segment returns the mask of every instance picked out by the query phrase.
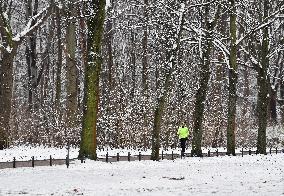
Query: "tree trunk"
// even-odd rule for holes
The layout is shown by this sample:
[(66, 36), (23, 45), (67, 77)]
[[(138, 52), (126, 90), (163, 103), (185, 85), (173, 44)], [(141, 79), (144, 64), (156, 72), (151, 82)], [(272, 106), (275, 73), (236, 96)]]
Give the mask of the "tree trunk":
[(230, 6), (230, 39), (231, 43), (230, 48), (230, 54), (229, 65), (230, 63), (229, 72), (229, 90), (228, 88), (229, 94), (228, 102), (227, 131), (227, 154), (230, 155), (230, 154), (235, 155), (235, 143), (236, 121), (236, 101), (237, 103), (236, 87), (238, 79), (237, 72), (237, 54), (236, 37), (236, 33), (237, 29), (236, 24), (236, 13), (235, 0), (230, 0), (231, 5)]
[(57, 48), (58, 50), (57, 55), (58, 53), (57, 62), (56, 75), (56, 79), (55, 102), (55, 106), (57, 111), (60, 112), (60, 106), (61, 88), (61, 80), (62, 62), (63, 59), (62, 54), (63, 53), (62, 46), (62, 35), (61, 37), (62, 31), (60, 11), (58, 8), (56, 11), (57, 33), (56, 31), (57, 35), (58, 43), (57, 41), (58, 48)]
[[(76, 60), (75, 56), (76, 48), (76, 28), (75, 21), (73, 20), (69, 20), (68, 22), (67, 20), (66, 39), (66, 53), (67, 51), (66, 57), (67, 79), (66, 83), (67, 87), (67, 113), (66, 111), (67, 116), (66, 121), (67, 119), (68, 128), (71, 132), (76, 126), (76, 118), (78, 110), (77, 96), (77, 80), (78, 74), (77, 76)], [(75, 16), (76, 11), (74, 5), (73, 6), (74, 1), (75, 0), (71, 1), (68, 7), (70, 11), (67, 15), (71, 18)]]
[(135, 42), (136, 34), (134, 30), (131, 30), (131, 47), (130, 62), (131, 68), (130, 66), (131, 72), (131, 84), (132, 82), (131, 96), (130, 96), (133, 100), (135, 96), (136, 80), (136, 47)]
[[(38, 72), (36, 62), (37, 55), (36, 52), (36, 32), (35, 32), (25, 39), (27, 39), (26, 53), (26, 57), (28, 74), (28, 98), (29, 108), (31, 112), (33, 112), (35, 108), (36, 95), (37, 79)], [(33, 6), (31, 0), (28, 0), (26, 6), (26, 17), (27, 21), (32, 17), (36, 15), (37, 14), (38, 4), (38, 0), (35, 0)], [(36, 21), (32, 21), (32, 25), (35, 25)]]
[(0, 150), (1, 150), (6, 147), (4, 142), (7, 142), (10, 130), (10, 123), (9, 123), (12, 104), (12, 98), (13, 78), (13, 64), (14, 54), (5, 52), (2, 55), (2, 59), (0, 62), (0, 68), (1, 66), (0, 73), (0, 124)]
[[(154, 115), (154, 124), (152, 134), (152, 145), (151, 160), (159, 160), (159, 156), (160, 140), (161, 125), (166, 99), (167, 94), (165, 93), (158, 101), (157, 107), (156, 107)], [(169, 81), (171, 74), (168, 74), (165, 85), (165, 91), (167, 92), (169, 85)]]
[(280, 100), (278, 101), (279, 103), (281, 114), (281, 123), (283, 126), (284, 122), (284, 83), (282, 80), (280, 83), (280, 94), (279, 92), (280, 96)]
[(175, 41), (176, 47), (172, 47), (172, 48), (168, 53), (166, 56), (166, 62), (170, 65), (171, 63), (171, 65), (165, 77), (165, 82), (163, 88), (162, 94), (160, 98), (158, 98), (157, 103), (154, 114), (154, 118), (152, 134), (152, 145), (151, 160), (159, 160), (160, 137), (162, 117), (164, 112), (164, 111), (166, 103), (166, 97), (167, 99), (169, 89), (171, 85), (170, 80), (172, 76), (172, 74), (177, 65), (179, 61), (178, 56), (180, 48), (180, 42), (183, 30), (183, 28), (185, 21), (184, 17), (184, 13), (182, 13), (181, 21), (179, 30), (177, 33), (177, 37)]
[(106, 0), (100, 0), (98, 1), (92, 0), (92, 5), (91, 9), (95, 12), (95, 15), (88, 20), (88, 49), (89, 53), (88, 59), (88, 63), (85, 70), (85, 89), (84, 100), (83, 121), (81, 139), (79, 157), (83, 157), (87, 156), (91, 159), (97, 159), (96, 148), (97, 148), (96, 133), (96, 126), (98, 114), (99, 94), (99, 83), (101, 67), (102, 62), (101, 51), (101, 43), (102, 39), (103, 29), (105, 14), (105, 8)]
[(269, 88), (270, 98), (269, 108), (270, 114), (270, 120), (273, 126), (277, 124), (277, 93), (279, 88), (282, 75), (283, 69), (284, 64), (282, 55), (283, 54), (279, 53), (277, 59), (277, 65), (275, 70), (274, 71), (274, 75)]
[(5, 143), (7, 142), (10, 131), (10, 116), (12, 104), (13, 77), (13, 60), (16, 53), (17, 48), (17, 44), (12, 41), (12, 31), (8, 21), (5, 16), (4, 18), (2, 7), (0, 5), (0, 28), (1, 38), (2, 43), (5, 43), (6, 47), (13, 49), (10, 51), (5, 50), (1, 51), (1, 55), (2, 54), (0, 62), (0, 150), (6, 148)]
[(279, 85), (275, 85), (273, 89), (270, 85), (269, 93), (270, 95), (269, 105), (270, 115), (270, 117), (272, 125), (276, 125), (277, 123), (277, 110), (276, 106), (277, 102), (277, 91), (278, 87), (277, 86)]
[[(257, 106), (258, 127), (257, 148), (258, 153), (265, 154), (266, 154), (266, 132), (268, 111), (269, 97), (269, 80), (267, 74), (267, 70), (269, 66), (269, 61), (268, 57), (269, 51), (269, 36), (268, 27), (263, 28), (263, 37), (261, 47), (261, 52), (260, 50), (261, 56), (260, 55), (261, 61), (261, 65), (258, 69), (258, 76), (257, 81), (259, 89), (258, 95)], [(264, 0), (263, 13), (263, 18), (267, 18), (268, 16), (269, 2), (268, 0)]]
[(214, 111), (213, 110), (214, 114), (215, 123), (214, 121), (215, 126), (215, 130), (212, 143), (212, 148), (216, 148), (220, 146), (220, 142), (219, 144), (221, 137), (220, 139), (222, 128), (222, 120), (223, 122), (222, 115), (223, 111), (222, 104), (223, 101), (221, 96), (220, 96), (222, 92), (222, 88), (223, 72), (223, 68), (222, 64), (218, 64), (220, 63), (216, 64), (216, 83), (214, 87), (214, 93), (216, 97), (216, 103)]
[[(87, 61), (88, 56), (87, 53), (87, 44), (86, 33), (85, 33), (87, 28), (86, 26), (86, 22), (85, 18), (81, 18), (79, 21), (79, 37), (80, 49), (82, 57), (80, 58), (82, 58), (80, 62), (80, 66), (79, 75), (83, 75), (83, 70), (85, 70), (85, 67), (84, 67), (87, 63), (88, 59)], [(81, 106), (83, 105), (82, 101), (79, 96), (84, 90), (85, 89), (81, 88), (80, 89), (81, 85), (79, 85), (78, 92), (78, 108), (81, 114), (81, 112), (83, 107)], [(81, 11), (80, 9), (78, 14), (80, 14), (83, 10), (83, 12), (86, 10), (84, 4), (84, 2), (82, 2)]]
[(204, 109), (204, 105), (206, 100), (206, 96), (208, 87), (208, 83), (210, 78), (210, 56), (212, 48), (213, 43), (212, 40), (212, 34), (214, 29), (216, 25), (217, 18), (219, 14), (219, 6), (214, 19), (213, 22), (209, 22), (210, 12), (210, 6), (206, 6), (205, 9), (205, 26), (206, 30), (205, 32), (206, 34), (204, 39), (204, 43), (201, 56), (201, 71), (200, 76), (199, 87), (196, 93), (195, 106), (194, 112), (193, 115), (193, 131), (192, 150), (191, 154), (194, 155), (202, 157), (202, 148), (201, 150), (202, 144), (202, 126)]

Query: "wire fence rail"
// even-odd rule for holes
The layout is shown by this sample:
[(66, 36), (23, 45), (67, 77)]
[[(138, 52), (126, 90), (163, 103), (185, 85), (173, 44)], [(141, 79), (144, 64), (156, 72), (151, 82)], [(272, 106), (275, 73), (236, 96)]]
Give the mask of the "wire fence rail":
[[(62, 165), (66, 165), (69, 169), (69, 165), (74, 163), (74, 162), (79, 159), (75, 158), (69, 158), (69, 153), (67, 153), (67, 155), (65, 159), (55, 159), (50, 155), (49, 159), (37, 160), (34, 159), (34, 155), (29, 161), (22, 161), (18, 160), (14, 156), (12, 162), (0, 162), (0, 169), (13, 168), (26, 167), (45, 166)], [(110, 156), (107, 151), (105, 157), (101, 157), (96, 160), (101, 161), (106, 163), (110, 162), (129, 161), (127, 162), (134, 161), (151, 160), (151, 156), (149, 155), (143, 155), (141, 151), (137, 154), (132, 155), (129, 151), (127, 156), (121, 156), (118, 152), (115, 157), (112, 155)], [(176, 153), (175, 154), (173, 150), (171, 153), (165, 153), (163, 150), (160, 155), (160, 160), (174, 160), (178, 158), (183, 158), (180, 154)], [(208, 151), (202, 153), (203, 157), (212, 157), (225, 156), (227, 152), (212, 151), (208, 150)], [(236, 156), (240, 156), (257, 154), (257, 151), (251, 150), (252, 149), (247, 150), (241, 149), (240, 151), (236, 153)], [(272, 149), (271, 147), (267, 153), (268, 154), (273, 154), (284, 153), (284, 149), (280, 150), (278, 148)], [(185, 157), (192, 157), (191, 153), (185, 153)], [(85, 163), (85, 159), (80, 159), (81, 163)]]

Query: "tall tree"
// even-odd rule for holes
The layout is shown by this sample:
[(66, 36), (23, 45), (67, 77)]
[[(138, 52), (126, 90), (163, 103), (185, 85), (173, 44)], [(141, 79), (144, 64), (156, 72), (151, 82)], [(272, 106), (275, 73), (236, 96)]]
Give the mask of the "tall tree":
[(237, 37), (236, 31), (237, 33), (236, 12), (236, 1), (234, 0), (230, 0), (229, 12), (230, 14), (230, 45), (229, 66), (229, 85), (228, 89), (229, 95), (228, 99), (227, 130), (227, 154), (230, 155), (230, 154), (235, 155), (235, 142), (236, 122), (236, 115), (237, 93), (237, 83), (238, 79), (237, 70), (238, 69), (237, 64), (237, 45), (236, 41)]
[(202, 152), (201, 148), (202, 144), (202, 126), (204, 107), (208, 87), (208, 83), (210, 78), (210, 64), (211, 54), (213, 42), (213, 37), (212, 39), (214, 29), (217, 23), (217, 19), (219, 18), (220, 6), (218, 6), (217, 10), (214, 16), (213, 20), (210, 20), (210, 6), (213, 6), (209, 4), (209, 5), (205, 6), (204, 11), (204, 19), (205, 23), (204, 26), (205, 32), (204, 30), (205, 35), (202, 41), (203, 42), (201, 46), (200, 53), (201, 51), (200, 58), (201, 64), (199, 86), (197, 90), (195, 100), (195, 107), (193, 116), (194, 122), (193, 128), (192, 155), (202, 156)]
[[(270, 86), (269, 79), (267, 73), (269, 66), (269, 56), (268, 58), (269, 50), (269, 28), (267, 25), (266, 27), (262, 29), (262, 41), (260, 51), (260, 65), (257, 69), (258, 75), (257, 79), (257, 83), (259, 88), (258, 92), (257, 107), (258, 126), (257, 149), (258, 153), (265, 154), (266, 154), (266, 132), (268, 112), (269, 96), (269, 84)], [(269, 2), (268, 0), (264, 0), (263, 3), (263, 14), (261, 18), (262, 18), (264, 23), (268, 21), (267, 20), (269, 9)]]
[(88, 20), (87, 24), (88, 26), (88, 62), (85, 69), (85, 84), (84, 101), (83, 120), (80, 146), (79, 157), (88, 157), (91, 159), (96, 159), (97, 157), (96, 151), (97, 145), (97, 138), (96, 134), (97, 130), (97, 125), (99, 97), (99, 83), (101, 67), (102, 63), (101, 50), (101, 44), (103, 32), (105, 13), (106, 0), (92, 0), (89, 8), (92, 15)]
[[(185, 4), (186, 0), (183, 0), (181, 5), (180, 6), (179, 19), (180, 19), (179, 23), (175, 32), (171, 32), (169, 36), (174, 36), (169, 38), (174, 40), (174, 42), (172, 43), (167, 43), (166, 60), (165, 66), (167, 67), (162, 91), (160, 97), (158, 97), (157, 104), (154, 110), (154, 119), (152, 133), (152, 147), (151, 160), (159, 160), (160, 137), (161, 127), (163, 114), (166, 106), (166, 100), (168, 96), (170, 87), (171, 87), (171, 78), (174, 70), (175, 70), (178, 63), (179, 62), (178, 57), (179, 52), (180, 48), (182, 33), (184, 29), (185, 17)], [(170, 31), (170, 27), (169, 29), (166, 29), (166, 31)]]
[(10, 128), (9, 124), (11, 109), (12, 90), (13, 82), (13, 60), (16, 53), (16, 43), (13, 42), (12, 37), (12, 32), (11, 27), (9, 23), (9, 19), (4, 14), (5, 11), (1, 4), (0, 11), (0, 30), (2, 42), (4, 43), (1, 48), (1, 54), (0, 67), (1, 65), (0, 74), (0, 130), (0, 150), (5, 147), (5, 142), (7, 141)]
[(76, 20), (74, 20), (75, 17), (77, 12), (76, 11), (75, 0), (71, 0), (67, 5), (67, 13), (68, 21), (67, 19), (66, 38), (66, 57), (67, 79), (66, 83), (67, 87), (66, 86), (67, 92), (67, 120), (68, 128), (72, 130), (76, 125), (76, 118), (78, 111), (78, 100), (77, 98), (78, 94), (77, 87), (77, 83), (78, 71), (76, 65), (76, 59), (75, 55), (76, 51)]

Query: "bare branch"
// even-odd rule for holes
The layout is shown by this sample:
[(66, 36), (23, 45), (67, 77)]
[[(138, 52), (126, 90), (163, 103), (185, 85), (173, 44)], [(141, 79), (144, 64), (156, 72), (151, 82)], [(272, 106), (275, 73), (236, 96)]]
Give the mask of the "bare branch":
[[(278, 18), (276, 17), (274, 17), (278, 14), (283, 11), (284, 11), (284, 7), (282, 7), (282, 8), (272, 14), (263, 20), (264, 22), (265, 20), (265, 22), (261, 24), (256, 26), (249, 32), (242, 37), (238, 40), (237, 39), (236, 45), (238, 45), (245, 39), (254, 33), (268, 26), (272, 23)], [(267, 20), (271, 19), (273, 20), (269, 21)], [(266, 22), (267, 21), (269, 22)]]
[(261, 63), (256, 59), (258, 58), (253, 57), (253, 55), (248, 52), (244, 47), (241, 47), (241, 51), (242, 51), (249, 56), (250, 61), (251, 61), (255, 68), (256, 69), (260, 67), (261, 67)]
[(227, 57), (228, 55), (229, 57), (230, 51), (228, 49), (228, 47), (220, 40), (216, 38), (213, 40), (214, 45), (221, 49)]
[(230, 53), (227, 48), (225, 44), (220, 41), (220, 40), (215, 38), (213, 41), (213, 44), (221, 50), (224, 55), (225, 60), (228, 67), (230, 66), (229, 64), (229, 60), (228, 58)]
[(188, 10), (192, 8), (206, 6), (210, 5), (210, 4), (215, 2), (217, 0), (212, 0), (212, 1), (205, 3), (195, 4), (188, 7)]
[(270, 58), (278, 54), (279, 52), (284, 50), (284, 46), (282, 45), (281, 45), (275, 49), (273, 49), (273, 52), (272, 52), (266, 57)]
[[(47, 7), (40, 12), (29, 20), (27, 24), (25, 29), (20, 33), (15, 36), (12, 40), (18, 44), (20, 44), (23, 40), (23, 38), (30, 35), (37, 30), (42, 23), (46, 21), (48, 17), (52, 14), (52, 10), (54, 7), (52, 3), (49, 7)], [(34, 21), (38, 21), (33, 25), (32, 25)]]

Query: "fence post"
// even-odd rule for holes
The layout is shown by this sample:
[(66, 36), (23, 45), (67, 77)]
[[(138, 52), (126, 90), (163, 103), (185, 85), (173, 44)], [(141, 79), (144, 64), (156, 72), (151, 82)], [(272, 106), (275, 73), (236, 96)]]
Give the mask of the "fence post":
[(69, 167), (69, 156), (67, 154), (66, 159), (66, 165), (68, 169)]
[(67, 145), (67, 150), (66, 163), (67, 168), (69, 168), (69, 156), (70, 144), (69, 139)]
[(106, 154), (106, 161), (108, 164), (108, 151)]
[(172, 160), (174, 160), (174, 154), (172, 150)]
[(249, 149), (249, 155), (251, 155), (251, 149)]
[(52, 156), (50, 154), (50, 166), (52, 166)]
[(216, 152), (217, 158), (219, 155), (218, 148), (217, 150), (216, 148)]
[(34, 156), (32, 156), (32, 167), (34, 167)]
[(139, 152), (139, 161), (141, 161), (141, 152)]
[(130, 163), (130, 152), (128, 152), (128, 160)]
[(278, 152), (278, 148), (276, 146), (276, 155)]
[(84, 163), (84, 157), (83, 156), (81, 157), (80, 158), (81, 163)]
[(162, 161), (164, 159), (163, 150), (162, 151)]
[(242, 153), (242, 157), (243, 157), (244, 151), (243, 147), (241, 153)]
[(16, 168), (16, 159), (17, 158), (13, 157), (13, 168)]
[(272, 147), (271, 146), (269, 152), (271, 155), (272, 151)]
[(119, 153), (117, 153), (117, 161), (119, 161)]
[(210, 157), (210, 150), (208, 150), (208, 157)]

